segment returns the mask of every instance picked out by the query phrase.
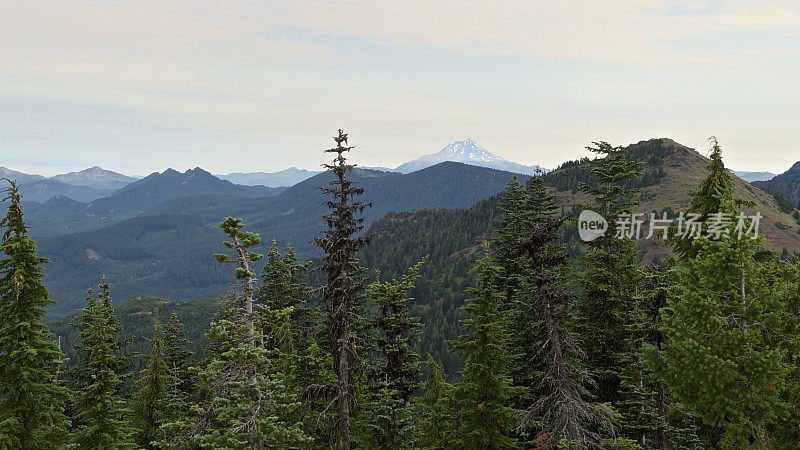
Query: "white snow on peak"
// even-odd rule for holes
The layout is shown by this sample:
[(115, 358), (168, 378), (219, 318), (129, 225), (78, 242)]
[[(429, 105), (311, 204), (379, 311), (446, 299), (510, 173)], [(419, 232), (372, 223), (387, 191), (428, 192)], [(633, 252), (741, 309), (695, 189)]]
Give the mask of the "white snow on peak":
[(407, 173), (423, 169), (442, 162), (450, 161), (514, 172), (528, 174), (534, 174), (539, 167), (537, 166), (527, 166), (509, 161), (499, 156), (493, 154), (473, 141), (471, 138), (452, 142), (437, 153), (429, 154), (403, 164), (396, 169), (398, 172)]

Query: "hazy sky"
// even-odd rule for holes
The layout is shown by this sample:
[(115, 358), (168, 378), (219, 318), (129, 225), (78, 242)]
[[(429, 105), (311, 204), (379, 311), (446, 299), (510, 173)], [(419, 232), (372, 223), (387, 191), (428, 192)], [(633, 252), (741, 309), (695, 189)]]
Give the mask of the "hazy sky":
[(511, 160), (550, 167), (587, 154), (582, 148), (595, 139), (623, 145), (654, 137), (669, 137), (706, 153), (708, 136), (717, 135), (730, 168), (782, 172), (800, 158), (798, 115), (800, 108), (800, 4), (796, 1), (538, 1), (357, 1), (151, 1), (1, 0), (0, 11), (0, 166), (48, 175), (95, 165), (134, 174), (199, 166), (215, 172), (279, 170), (291, 166), (314, 169), (328, 158), (322, 154), (339, 126), (351, 134), (356, 164), (392, 166), (443, 147), (450, 141), (470, 137), (489, 150)]

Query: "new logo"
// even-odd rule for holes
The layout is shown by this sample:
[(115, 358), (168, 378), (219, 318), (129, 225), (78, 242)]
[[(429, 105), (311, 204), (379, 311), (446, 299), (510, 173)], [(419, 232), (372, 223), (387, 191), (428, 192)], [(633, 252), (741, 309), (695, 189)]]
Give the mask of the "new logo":
[(608, 223), (606, 219), (598, 213), (594, 211), (586, 209), (581, 212), (578, 218), (578, 228), (579, 236), (583, 241), (590, 242), (604, 235), (608, 229)]

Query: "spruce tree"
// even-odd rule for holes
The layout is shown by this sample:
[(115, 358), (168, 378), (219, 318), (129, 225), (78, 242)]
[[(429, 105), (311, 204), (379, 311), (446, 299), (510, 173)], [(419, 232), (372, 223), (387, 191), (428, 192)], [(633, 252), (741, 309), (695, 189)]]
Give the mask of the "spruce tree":
[(784, 402), (788, 405), (789, 415), (787, 419), (775, 427), (775, 447), (796, 448), (800, 447), (800, 261), (795, 257), (771, 261), (767, 267), (771, 276), (781, 291), (780, 296), (784, 300), (786, 307), (781, 334), (781, 343), (786, 365), (789, 371), (786, 376), (787, 384), (783, 397)]
[(169, 320), (163, 327), (163, 344), (162, 357), (166, 370), (166, 378), (167, 386), (165, 404), (169, 406), (161, 411), (160, 435), (162, 439), (156, 444), (163, 448), (178, 448), (185, 444), (185, 436), (194, 424), (196, 413), (192, 411), (192, 406), (196, 404), (196, 397), (195, 393), (197, 378), (196, 373), (197, 369), (191, 367), (192, 351), (188, 349), (189, 341), (186, 337), (187, 331), (174, 311)]
[[(518, 242), (521, 236), (526, 236), (530, 230), (534, 221), (530, 195), (525, 186), (514, 176), (500, 195), (500, 209), (502, 213), (501, 219), (492, 242), (496, 250), (495, 259), (503, 271), (504, 290), (509, 308), (514, 311), (514, 307), (510, 304), (523, 279), (523, 275), (527, 268), (527, 264), (519, 249)], [(551, 207), (543, 206), (549, 210), (555, 208), (555, 203)], [(525, 345), (516, 345), (522, 343), (515, 343), (515, 347), (521, 348)], [(515, 374), (515, 384), (517, 379), (522, 374)], [(518, 383), (523, 386), (527, 383)], [(516, 373), (516, 369), (511, 372)]]
[(75, 373), (76, 385), (76, 393), (74, 397), (75, 425), (74, 440), (80, 448), (92, 449), (133, 448), (132, 434), (134, 430), (130, 427), (124, 392), (124, 382), (129, 375), (125, 358), (120, 354), (128, 342), (118, 338), (120, 329), (111, 300), (109, 285), (104, 278), (99, 285), (99, 293), (96, 298), (90, 289), (87, 306), (80, 311), (75, 326), (78, 331), (78, 342), (75, 346), (75, 351), (78, 357), (78, 366)]
[[(186, 336), (187, 332), (177, 315), (173, 311), (168, 322), (158, 328), (163, 328), (163, 360), (169, 374), (169, 381), (172, 387), (170, 391), (172, 397), (176, 396), (180, 398), (182, 403), (186, 401), (192, 393), (194, 388), (194, 378), (190, 369), (194, 352), (188, 349), (190, 342)], [(178, 398), (174, 398), (169, 402), (174, 405)]]
[(487, 256), (480, 260), (476, 267), (480, 274), (480, 286), (472, 290), (476, 297), (469, 299), (463, 309), (470, 317), (462, 322), (467, 333), (453, 343), (453, 349), (465, 363), (461, 382), (456, 385), (453, 393), (457, 406), (457, 424), (450, 438), (450, 445), (455, 448), (473, 448), (490, 449), (511, 448), (516, 445), (513, 435), (519, 411), (508, 405), (517, 391), (512, 385), (512, 381), (508, 373), (511, 360), (507, 319), (503, 306), (504, 300), (500, 285), (501, 269)]
[[(311, 305), (305, 300), (310, 291), (306, 281), (310, 262), (300, 263), (294, 251), (288, 245), (282, 254), (273, 242), (266, 258), (266, 263), (262, 272), (262, 285), (257, 295), (261, 331), (264, 336), (265, 348), (269, 350), (273, 365), (285, 378), (288, 391), (294, 396), (301, 395), (310, 386), (332, 383), (335, 377), (332, 371), (332, 359), (323, 349), (328, 347), (318, 343), (322, 320), (318, 305)], [(326, 406), (322, 400), (312, 397), (303, 397), (303, 407), (295, 411), (305, 433), (314, 439), (314, 446), (327, 446), (329, 436), (328, 429), (330, 425), (328, 420), (318, 422), (317, 412)]]
[(411, 448), (416, 437), (416, 432), (411, 401), (414, 393), (418, 387), (417, 379), (420, 374), (418, 363), (418, 355), (412, 349), (419, 340), (421, 324), (419, 319), (410, 315), (408, 303), (412, 300), (407, 296), (419, 275), (420, 267), (426, 259), (423, 261), (410, 268), (400, 281), (382, 282), (378, 280), (366, 287), (366, 294), (376, 305), (381, 312), (374, 322), (379, 333), (377, 339), (377, 349), (380, 355), (373, 367), (369, 371), (369, 391), (365, 396), (366, 403), (360, 424), (364, 429), (365, 445), (371, 448)]
[[(519, 349), (526, 372), (537, 374), (533, 386), (538, 398), (528, 405), (518, 429), (525, 430), (539, 423), (539, 437), (535, 440), (540, 444), (554, 445), (565, 440), (583, 446), (599, 445), (603, 437), (597, 428), (613, 437), (615, 432), (613, 413), (608, 407), (593, 402), (587, 388), (596, 384), (589, 373), (581, 364), (585, 354), (581, 348), (580, 343), (566, 327), (572, 321), (571, 312), (576, 298), (570, 289), (569, 282), (571, 272), (568, 266), (568, 256), (563, 245), (557, 242), (560, 228), (567, 216), (557, 214), (555, 199), (547, 190), (540, 177), (534, 177), (528, 187), (527, 209), (532, 221), (529, 231), (517, 238), (517, 254), (523, 255), (526, 265), (520, 288), (513, 294), (519, 307), (514, 309), (523, 313), (532, 325), (525, 327), (525, 317), (518, 316), (516, 331), (525, 337), (520, 341), (532, 346)], [(538, 317), (539, 321), (531, 321), (531, 317)]]
[(37, 255), (35, 243), (27, 234), (17, 185), (10, 180), (1, 179), (10, 183), (4, 202), (9, 201), (8, 211), (0, 222), (3, 232), (0, 246), (3, 256), (0, 260), (0, 447), (26, 449), (57, 447), (63, 444), (67, 436), (68, 421), (64, 413), (69, 394), (68, 390), (60, 384), (56, 376), (63, 355), (42, 321), (47, 306), (54, 303), (42, 282), (44, 264), (51, 262)]
[(598, 387), (595, 391), (598, 402), (608, 402), (615, 405), (623, 399), (623, 378), (635, 375), (627, 363), (636, 350), (629, 329), (636, 316), (636, 288), (639, 283), (638, 256), (632, 239), (618, 239), (614, 237), (614, 224), (621, 213), (630, 212), (630, 207), (637, 203), (636, 195), (640, 189), (627, 187), (630, 181), (640, 175), (639, 164), (628, 160), (626, 150), (620, 147), (613, 147), (606, 142), (594, 142), (595, 147), (586, 147), (599, 156), (589, 162), (588, 172), (594, 179), (592, 184), (580, 183), (580, 189), (595, 198), (594, 210), (607, 219), (610, 225), (604, 235), (589, 243), (590, 251), (585, 260), (587, 271), (582, 280), (583, 293), (578, 304), (580, 327), (580, 336), (583, 340), (589, 366), (597, 378)]
[[(711, 136), (709, 140), (711, 147), (710, 160), (706, 168), (708, 172), (706, 177), (701, 183), (698, 191), (692, 198), (687, 214), (699, 214), (703, 223), (714, 213), (720, 211), (721, 203), (717, 192), (733, 192), (733, 181), (732, 176), (724, 164), (722, 156), (722, 150), (716, 137)], [(675, 253), (681, 258), (693, 257), (698, 247), (692, 245), (692, 240), (683, 236), (682, 230), (671, 229), (670, 242)], [(733, 199), (734, 206), (753, 205), (741, 199)], [(706, 228), (703, 224), (700, 234), (706, 233)]]
[(259, 234), (242, 231), (243, 226), (242, 219), (236, 219), (232, 217), (226, 217), (218, 226), (228, 235), (231, 240), (222, 242), (226, 247), (235, 251), (234, 258), (224, 254), (215, 254), (214, 256), (217, 261), (224, 264), (233, 264), (237, 266), (234, 273), (237, 280), (242, 280), (243, 286), (243, 291), (241, 296), (234, 299), (241, 302), (241, 307), (235, 309), (238, 315), (237, 319), (241, 322), (246, 329), (247, 340), (250, 345), (255, 345), (255, 324), (254, 307), (255, 285), (256, 281), (255, 274), (250, 267), (252, 263), (261, 259), (263, 255), (250, 251), (250, 247), (259, 244), (261, 240)]
[[(720, 448), (773, 447), (769, 429), (786, 418), (782, 395), (787, 370), (776, 331), (781, 329), (783, 305), (779, 286), (766, 276), (753, 256), (761, 240), (738, 237), (732, 223), (718, 241), (703, 235), (692, 242), (693, 250), (678, 268), (678, 296), (669, 300), (669, 307), (663, 314), (665, 341), (663, 355), (664, 376), (674, 397), (700, 418), (707, 427), (703, 444)], [(716, 195), (720, 213), (737, 216), (731, 189), (717, 188)]]
[(409, 304), (412, 300), (408, 295), (419, 275), (420, 268), (426, 259), (409, 269), (400, 281), (384, 282), (378, 280), (366, 288), (367, 295), (372, 298), (380, 310), (380, 315), (377, 319), (377, 325), (381, 332), (376, 344), (382, 356), (376, 375), (380, 378), (387, 380), (390, 388), (398, 392), (403, 403), (408, 403), (418, 387), (416, 380), (420, 374), (417, 361), (419, 356), (412, 350), (419, 339), (421, 324), (418, 318), (410, 315)]
[(454, 426), (453, 415), (453, 401), (452, 394), (453, 386), (447, 382), (443, 366), (435, 361), (432, 355), (428, 354), (428, 358), (425, 364), (426, 369), (425, 393), (417, 399), (419, 414), (419, 423), (417, 427), (418, 441), (421, 448), (433, 449), (446, 447), (451, 430)]
[(168, 403), (171, 388), (175, 386), (164, 358), (164, 342), (162, 337), (161, 326), (156, 312), (153, 335), (150, 341), (151, 351), (147, 361), (147, 367), (142, 370), (142, 375), (138, 382), (138, 389), (132, 404), (132, 423), (136, 430), (135, 439), (137, 445), (141, 448), (152, 449), (157, 447), (157, 443), (165, 438), (162, 427), (169, 415), (168, 410), (179, 405)]
[(307, 350), (313, 340), (311, 319), (315, 312), (306, 303), (305, 298), (309, 290), (306, 283), (306, 279), (310, 262), (300, 263), (294, 251), (288, 246), (282, 255), (274, 243), (267, 254), (266, 263), (262, 272), (262, 286), (257, 293), (261, 332), (264, 337), (264, 346), (272, 351), (275, 359), (281, 370), (293, 377), (305, 377), (303, 362)]
[[(523, 299), (519, 294), (522, 285), (528, 275), (528, 262), (524, 253), (520, 251), (519, 240), (528, 235), (535, 221), (529, 191), (514, 176), (500, 196), (500, 209), (502, 213), (499, 225), (492, 242), (496, 250), (495, 261), (502, 269), (503, 275), (500, 279), (505, 297), (505, 306), (509, 315), (509, 328), (511, 339), (512, 361), (509, 372), (515, 386), (520, 389), (520, 394), (513, 399), (513, 406), (519, 409), (525, 409), (535, 400), (536, 395), (532, 387), (536, 382), (538, 367), (534, 368), (529, 366), (538, 345), (535, 340), (537, 335), (535, 331), (541, 323), (536, 307)], [(554, 204), (543, 208), (549, 211), (555, 208)]]
[(340, 449), (349, 450), (351, 446), (350, 438), (351, 428), (351, 406), (355, 397), (353, 377), (360, 364), (354, 344), (351, 327), (358, 318), (355, 306), (358, 293), (364, 285), (354, 280), (359, 268), (356, 258), (357, 251), (371, 240), (369, 236), (354, 237), (363, 227), (363, 218), (356, 218), (355, 214), (372, 204), (354, 201), (352, 197), (363, 194), (363, 188), (355, 186), (356, 182), (347, 179), (346, 173), (356, 166), (347, 163), (344, 154), (355, 147), (342, 146), (347, 143), (348, 136), (340, 130), (334, 139), (338, 146), (324, 151), (337, 154), (332, 164), (324, 164), (326, 168), (332, 171), (336, 178), (329, 185), (319, 189), (335, 198), (324, 203), (332, 212), (323, 216), (328, 228), (324, 233), (325, 237), (314, 240), (326, 253), (324, 266), (328, 280), (321, 297), (328, 311), (328, 335), (337, 381), (336, 385), (317, 386), (313, 389), (334, 399), (322, 413), (322, 416), (336, 403), (338, 412), (336, 423)]
[(199, 409), (200, 417), (189, 433), (193, 445), (204, 448), (254, 449), (272, 447), (293, 447), (302, 445), (309, 440), (295, 419), (294, 411), (300, 406), (287, 387), (285, 377), (274, 370), (268, 349), (263, 346), (264, 339), (256, 339), (256, 324), (261, 322), (255, 302), (255, 275), (249, 264), (260, 259), (262, 255), (251, 252), (250, 247), (260, 242), (259, 234), (242, 231), (242, 220), (228, 217), (219, 225), (231, 239), (222, 243), (236, 252), (235, 258), (220, 254), (213, 255), (218, 262), (235, 264), (234, 277), (245, 285), (241, 294), (233, 298), (227, 312), (212, 323), (208, 335), (210, 345), (216, 345), (216, 350), (199, 378), (200, 388), (208, 399)]

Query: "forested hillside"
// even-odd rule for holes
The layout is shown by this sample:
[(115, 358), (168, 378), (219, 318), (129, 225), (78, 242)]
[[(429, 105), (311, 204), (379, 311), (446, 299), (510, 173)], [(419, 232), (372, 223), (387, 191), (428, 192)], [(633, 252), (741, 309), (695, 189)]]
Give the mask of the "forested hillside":
[(793, 165), (789, 170), (766, 181), (759, 181), (752, 183), (756, 186), (773, 193), (787, 200), (792, 207), (796, 208), (800, 207), (800, 162)]

